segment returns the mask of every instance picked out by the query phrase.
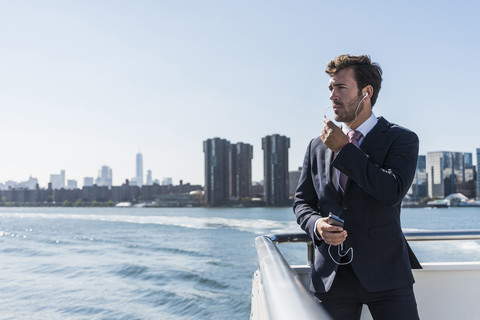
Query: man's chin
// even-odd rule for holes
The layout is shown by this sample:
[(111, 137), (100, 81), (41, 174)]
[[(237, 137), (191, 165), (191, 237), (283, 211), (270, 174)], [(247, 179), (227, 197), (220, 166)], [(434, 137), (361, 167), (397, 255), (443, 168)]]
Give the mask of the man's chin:
[(344, 121), (343, 117), (337, 116), (339, 115), (334, 115), (334, 120), (337, 122), (344, 122)]

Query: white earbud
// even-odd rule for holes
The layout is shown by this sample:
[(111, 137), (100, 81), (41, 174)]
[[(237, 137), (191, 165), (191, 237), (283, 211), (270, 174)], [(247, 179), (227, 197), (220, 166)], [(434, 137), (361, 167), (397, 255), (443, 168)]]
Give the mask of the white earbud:
[(368, 91), (363, 98), (364, 99), (369, 95)]

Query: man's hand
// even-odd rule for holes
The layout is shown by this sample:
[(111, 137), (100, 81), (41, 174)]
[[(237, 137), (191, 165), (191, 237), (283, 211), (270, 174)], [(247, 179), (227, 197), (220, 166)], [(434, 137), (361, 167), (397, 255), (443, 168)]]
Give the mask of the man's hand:
[(324, 120), (324, 127), (320, 136), (325, 145), (334, 152), (337, 153), (346, 145), (349, 143), (348, 137), (343, 133), (343, 131), (330, 120), (326, 118)]
[(317, 233), (323, 240), (327, 244), (337, 246), (341, 244), (345, 241), (347, 236), (347, 232), (341, 227), (328, 224), (327, 219), (329, 218), (321, 218), (317, 224)]

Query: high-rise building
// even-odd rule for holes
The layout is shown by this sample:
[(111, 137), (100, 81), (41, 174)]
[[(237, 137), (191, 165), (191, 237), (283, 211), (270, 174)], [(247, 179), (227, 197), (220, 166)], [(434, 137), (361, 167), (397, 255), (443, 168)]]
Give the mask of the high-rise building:
[(419, 155), (418, 157), (416, 170), (414, 178), (411, 186), (407, 195), (416, 200), (419, 200), (423, 198), (428, 196), (427, 168), (426, 161), (426, 155)]
[(113, 180), (112, 175), (112, 169), (109, 167), (105, 165), (101, 167), (101, 168), (98, 172), (98, 176), (96, 180), (96, 185), (99, 186), (106, 186), (111, 189)]
[(428, 162), (428, 195), (431, 197), (436, 197), (443, 198), (453, 193), (461, 193), (468, 197), (472, 197), (475, 193), (473, 172), (472, 157), (471, 153), (454, 152), (444, 151), (437, 152), (427, 152)]
[(480, 199), (480, 148), (477, 148), (476, 151), (476, 158), (477, 162), (476, 167), (476, 198), (479, 199)]
[(230, 145), (229, 160), (229, 198), (240, 200), (244, 198), (251, 197), (252, 177), (252, 170), (253, 146), (242, 142)]
[(152, 175), (152, 171), (151, 170), (147, 170), (146, 185), (152, 185), (153, 183)]
[(50, 177), (50, 182), (53, 190), (54, 189), (58, 189), (65, 188), (65, 170), (61, 170), (60, 174), (51, 174)]
[(301, 173), (302, 167), (299, 167), (298, 170), (289, 172), (289, 191), (290, 197), (293, 197), (295, 193), (300, 177)]
[(205, 160), (205, 199), (208, 206), (219, 206), (227, 204), (229, 199), (229, 159), (230, 143), (228, 140), (217, 138), (209, 139), (203, 142), (203, 148)]
[(288, 150), (290, 147), (290, 140), (288, 137), (275, 134), (262, 138), (262, 148), (264, 151), (264, 199), (267, 206), (281, 206), (289, 204), (289, 183), (288, 160)]
[(143, 184), (143, 156), (140, 152), (136, 154), (136, 185), (141, 187)]

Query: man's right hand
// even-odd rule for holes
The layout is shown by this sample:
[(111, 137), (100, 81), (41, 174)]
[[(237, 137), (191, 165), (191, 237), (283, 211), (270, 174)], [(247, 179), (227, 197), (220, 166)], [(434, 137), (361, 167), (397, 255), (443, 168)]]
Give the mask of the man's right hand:
[(317, 233), (323, 240), (327, 244), (337, 246), (343, 243), (346, 239), (347, 235), (347, 231), (341, 227), (328, 224), (327, 219), (329, 218), (321, 218), (317, 224)]
[(343, 133), (341, 129), (330, 120), (326, 118), (324, 120), (324, 127), (321, 133), (320, 137), (326, 146), (330, 149), (335, 153), (338, 153), (343, 147), (349, 143), (348, 137)]

